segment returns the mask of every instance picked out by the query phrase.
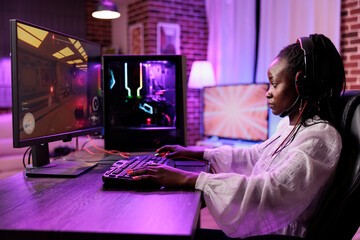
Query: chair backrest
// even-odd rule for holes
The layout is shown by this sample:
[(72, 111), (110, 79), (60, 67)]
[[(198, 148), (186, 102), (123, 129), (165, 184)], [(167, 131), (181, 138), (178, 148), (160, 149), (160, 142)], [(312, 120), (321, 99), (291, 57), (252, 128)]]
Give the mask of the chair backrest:
[(306, 239), (316, 240), (327, 239), (339, 239), (343, 240), (352, 239), (357, 230), (360, 226), (360, 154), (359, 150), (360, 146), (360, 91), (346, 91), (339, 105), (343, 110), (340, 121), (340, 129), (343, 143), (343, 147), (332, 186), (330, 188), (326, 194), (323, 202), (314, 217), (310, 222), (310, 227)]

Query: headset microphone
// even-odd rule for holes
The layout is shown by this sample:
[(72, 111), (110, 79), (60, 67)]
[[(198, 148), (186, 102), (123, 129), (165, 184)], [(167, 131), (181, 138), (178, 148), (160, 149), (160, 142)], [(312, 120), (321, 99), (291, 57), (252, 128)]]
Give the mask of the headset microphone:
[(280, 117), (284, 117), (288, 115), (298, 104), (299, 103), (301, 98), (300, 98), (299, 94), (297, 98), (291, 107), (284, 111), (280, 114)]

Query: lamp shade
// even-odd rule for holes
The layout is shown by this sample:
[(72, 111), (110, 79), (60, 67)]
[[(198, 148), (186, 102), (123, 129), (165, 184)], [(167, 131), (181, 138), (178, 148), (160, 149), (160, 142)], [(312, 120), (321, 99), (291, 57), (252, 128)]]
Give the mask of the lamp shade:
[(92, 15), (94, 18), (103, 19), (115, 19), (120, 17), (120, 13), (118, 11), (117, 5), (112, 2), (108, 0), (104, 0), (102, 1), (101, 1), (97, 4), (96, 9), (92, 14)]
[(189, 88), (202, 88), (206, 86), (211, 86), (215, 85), (215, 78), (213, 68), (210, 62), (208, 61), (194, 61), (191, 68), (188, 85)]

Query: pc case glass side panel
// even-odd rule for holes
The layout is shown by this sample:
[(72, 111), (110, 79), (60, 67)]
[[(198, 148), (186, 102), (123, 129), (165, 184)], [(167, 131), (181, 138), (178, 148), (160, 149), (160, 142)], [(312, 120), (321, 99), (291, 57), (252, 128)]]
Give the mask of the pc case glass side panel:
[(113, 83), (110, 85), (111, 97), (111, 102), (116, 102), (117, 104), (110, 105), (110, 109), (109, 113), (116, 124), (124, 128), (140, 129), (163, 128), (175, 128), (176, 117), (174, 111), (176, 107), (175, 98), (175, 65), (169, 62), (147, 61), (141, 62), (127, 62), (110, 64), (108, 67), (110, 79)]
[[(163, 144), (169, 144), (177, 142), (179, 138), (179, 123), (176, 121), (183, 121), (177, 116), (183, 113), (179, 110), (183, 105), (179, 100), (178, 94), (182, 91), (178, 83), (180, 78), (178, 73), (179, 61), (174, 60), (169, 57), (159, 56), (104, 56), (105, 110), (105, 146), (111, 148), (115, 147), (124, 150), (132, 150), (136, 148), (143, 150), (147, 149), (151, 150), (156, 148)], [(113, 142), (119, 143), (114, 147)]]

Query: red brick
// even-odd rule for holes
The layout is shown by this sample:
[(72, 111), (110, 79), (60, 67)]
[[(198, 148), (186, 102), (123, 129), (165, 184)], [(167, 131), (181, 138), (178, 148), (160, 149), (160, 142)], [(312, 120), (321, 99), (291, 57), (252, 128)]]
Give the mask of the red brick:
[(340, 45), (341, 43), (341, 47), (342, 46), (348, 45), (349, 41), (345, 39), (342, 39)]
[(351, 55), (350, 57), (350, 60), (356, 60), (360, 59), (360, 53), (359, 53), (355, 55)]
[(360, 39), (358, 38), (356, 39), (354, 39), (350, 41), (350, 45), (357, 44), (359, 44), (360, 43)]
[(353, 52), (357, 52), (358, 49), (355, 45), (354, 47), (342, 48), (341, 52), (344, 53)]
[(352, 84), (346, 87), (348, 88), (346, 89), (351, 90), (360, 90), (360, 84)]
[(358, 5), (357, 2), (357, 1), (346, 2), (342, 1), (343, 2), (341, 6), (342, 9), (348, 9), (354, 7)]
[(360, 75), (360, 70), (352, 70), (350, 73), (350, 74), (355, 75)]
[(360, 23), (356, 23), (358, 24), (351, 25), (351, 29), (359, 29), (360, 27)]
[(358, 8), (350, 10), (350, 14), (352, 15), (355, 14), (353, 15), (357, 14), (360, 14), (360, 8)]
[(341, 26), (341, 30), (342, 32), (345, 31), (349, 30), (349, 26), (347, 25), (343, 25), (345, 26)]
[(346, 82), (348, 83), (352, 83), (357, 81), (357, 78), (351, 77), (346, 77)]
[(357, 37), (358, 35), (359, 34), (355, 31), (356, 32), (343, 33), (341, 37), (344, 38), (353, 37)]
[(358, 67), (358, 66), (357, 62), (350, 62), (348, 63), (344, 63), (344, 67), (347, 68), (349, 68)]
[(358, 18), (357, 16), (353, 16), (349, 17), (343, 17), (341, 18), (342, 24), (346, 24), (348, 23), (355, 22), (359, 19)]

